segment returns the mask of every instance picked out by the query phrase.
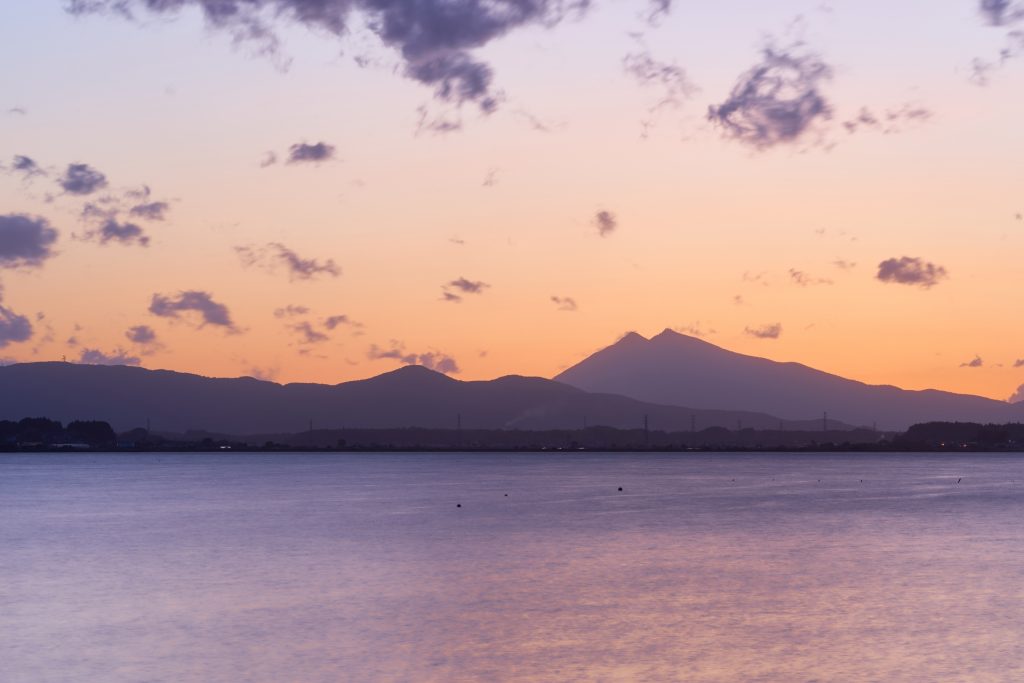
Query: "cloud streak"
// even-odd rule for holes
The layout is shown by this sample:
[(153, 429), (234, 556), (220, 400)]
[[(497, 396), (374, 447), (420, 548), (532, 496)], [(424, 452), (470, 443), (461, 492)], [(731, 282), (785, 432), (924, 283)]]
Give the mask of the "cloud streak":
[(774, 323), (756, 327), (745, 327), (745, 333), (751, 336), (761, 339), (778, 339), (781, 335), (782, 331), (782, 327), (780, 323)]
[(410, 353), (405, 351), (404, 344), (392, 340), (390, 349), (382, 349), (374, 344), (370, 346), (367, 355), (370, 360), (389, 359), (396, 360), (406, 365), (421, 365), (429, 369), (445, 374), (458, 374), (460, 370), (455, 359), (446, 354), (434, 351), (430, 351), (422, 353)]
[(323, 275), (335, 278), (341, 275), (341, 268), (331, 259), (321, 262), (312, 258), (302, 258), (296, 252), (282, 244), (274, 242), (261, 247), (249, 246), (239, 246), (234, 248), (245, 267), (258, 267), (273, 273), (283, 267), (288, 274), (290, 280), (311, 280), (319, 276)]

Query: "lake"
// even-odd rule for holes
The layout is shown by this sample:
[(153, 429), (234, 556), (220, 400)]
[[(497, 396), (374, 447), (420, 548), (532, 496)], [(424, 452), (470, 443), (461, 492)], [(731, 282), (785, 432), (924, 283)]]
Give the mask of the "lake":
[(980, 454), (236, 454), (0, 454), (0, 679), (6, 683), (83, 682), (588, 681), (1024, 681), (1024, 456)]

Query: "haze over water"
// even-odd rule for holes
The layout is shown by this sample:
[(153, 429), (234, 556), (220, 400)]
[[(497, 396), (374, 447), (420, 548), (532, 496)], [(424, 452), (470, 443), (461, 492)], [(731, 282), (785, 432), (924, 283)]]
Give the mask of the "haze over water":
[(961, 455), (344, 454), (0, 455), (0, 679), (8, 683), (62, 681), (667, 681), (1012, 681), (1024, 679), (1024, 461), (1015, 456)]

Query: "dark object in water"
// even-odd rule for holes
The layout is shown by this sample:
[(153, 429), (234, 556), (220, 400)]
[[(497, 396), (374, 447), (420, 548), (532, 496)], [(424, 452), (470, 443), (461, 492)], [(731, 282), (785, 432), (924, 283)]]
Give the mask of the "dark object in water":
[(456, 505), (457, 508), (461, 508), (462, 507), (460, 503)]
[(618, 491), (620, 492), (623, 491), (623, 487), (618, 487)]

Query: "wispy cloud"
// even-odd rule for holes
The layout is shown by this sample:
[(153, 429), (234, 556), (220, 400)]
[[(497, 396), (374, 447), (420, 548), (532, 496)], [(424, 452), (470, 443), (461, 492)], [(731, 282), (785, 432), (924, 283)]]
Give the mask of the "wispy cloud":
[(303, 344), (315, 344), (324, 342), (330, 339), (328, 335), (315, 329), (309, 321), (304, 321), (288, 326), (292, 331), (299, 335)]
[(78, 362), (83, 364), (100, 365), (117, 365), (136, 366), (140, 365), (141, 361), (139, 357), (133, 355), (118, 346), (117, 348), (108, 353), (102, 351), (98, 349), (88, 348), (83, 348), (80, 353)]
[(456, 374), (460, 372), (458, 365), (455, 359), (446, 354), (435, 351), (430, 351), (422, 353), (406, 352), (403, 343), (393, 340), (389, 349), (382, 349), (375, 345), (370, 345), (367, 355), (370, 360), (387, 359), (396, 360), (406, 365), (420, 365), (444, 374)]
[(753, 327), (745, 327), (745, 333), (751, 336), (762, 339), (778, 339), (781, 335), (782, 331), (782, 327), (780, 323), (776, 323)]
[(979, 368), (984, 366), (984, 361), (980, 356), (976, 355), (972, 360), (965, 362), (961, 363), (959, 367), (968, 368)]
[(36, 176), (46, 176), (47, 172), (34, 160), (28, 156), (20, 155), (15, 155), (7, 171), (10, 173), (16, 173), (22, 175), (23, 179), (27, 180)]
[(790, 268), (788, 272), (791, 280), (796, 284), (802, 287), (818, 285), (830, 285), (834, 284), (832, 280), (826, 278), (816, 277), (799, 270)]
[(455, 303), (461, 302), (464, 294), (471, 294), (480, 295), (491, 285), (481, 281), (471, 281), (464, 277), (460, 277), (442, 286), (442, 300)]
[(295, 317), (308, 314), (310, 311), (309, 307), (298, 305), (290, 305), (275, 309), (273, 312), (274, 317), (279, 318)]
[(926, 289), (933, 287), (948, 276), (945, 268), (930, 262), (925, 262), (921, 258), (904, 256), (899, 258), (890, 258), (880, 263), (878, 268), (877, 279), (883, 282), (919, 286)]
[(290, 280), (310, 280), (321, 275), (332, 277), (337, 277), (341, 275), (341, 268), (331, 259), (322, 262), (312, 258), (301, 258), (296, 252), (282, 244), (274, 242), (260, 247), (250, 245), (234, 247), (244, 266), (249, 267), (259, 267), (272, 273), (282, 267), (287, 271)]
[(556, 304), (559, 311), (573, 312), (577, 311), (578, 307), (577, 303), (572, 297), (566, 297), (552, 296), (550, 298), (552, 302)]
[(933, 117), (933, 112), (925, 107), (910, 105), (905, 105), (901, 108), (887, 110), (879, 115), (863, 106), (856, 116), (842, 123), (847, 132), (852, 134), (864, 130), (874, 130), (887, 134), (900, 132), (906, 124), (924, 123)]
[(170, 318), (180, 318), (182, 313), (197, 313), (200, 321), (198, 327), (202, 328), (208, 325), (222, 328), (232, 332), (238, 331), (233, 322), (228, 308), (223, 304), (216, 302), (208, 292), (195, 290), (181, 291), (177, 295), (169, 296), (153, 294), (149, 311), (156, 316)]
[(813, 53), (800, 52), (800, 44), (784, 48), (769, 46), (762, 50), (761, 61), (740, 77), (727, 99), (720, 104), (709, 107), (708, 120), (720, 127), (726, 137), (760, 150), (803, 140), (818, 124), (831, 118), (832, 108), (820, 88), (832, 77), (832, 68)]

